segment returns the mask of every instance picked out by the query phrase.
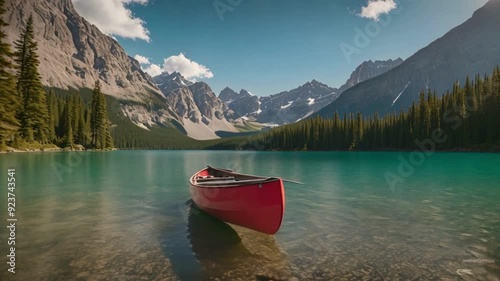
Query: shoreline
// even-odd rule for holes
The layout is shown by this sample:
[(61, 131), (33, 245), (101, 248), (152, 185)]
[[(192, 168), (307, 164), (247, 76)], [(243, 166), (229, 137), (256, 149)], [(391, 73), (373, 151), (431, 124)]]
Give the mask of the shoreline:
[(116, 148), (110, 149), (87, 149), (82, 146), (81, 147), (69, 148), (70, 147), (64, 148), (63, 148), (55, 146), (53, 147), (34, 149), (28, 149), (30, 148), (23, 149), (8, 147), (7, 146), (7, 150), (0, 150), (0, 154), (22, 153), (45, 152), (77, 152), (96, 151), (100, 151), (104, 152), (109, 151), (113, 151), (120, 150)]
[[(108, 149), (86, 149), (82, 147), (74, 148), (65, 148), (55, 147), (36, 149), (21, 149), (9, 147), (5, 150), (0, 150), (0, 154), (44, 152), (83, 152), (92, 151), (96, 152), (123, 151), (164, 151), (219, 151), (256, 151), (254, 150), (222, 149), (218, 150), (219, 149), (150, 149), (146, 148), (136, 149), (122, 149), (118, 148)], [(356, 150), (303, 150), (297, 149), (295, 150), (262, 150), (259, 152), (403, 152), (408, 153), (416, 151), (417, 152), (422, 152), (422, 150), (416, 149), (376, 149), (368, 150), (370, 149)], [(432, 151), (433, 153), (437, 152), (446, 153), (500, 153), (500, 146), (488, 149), (473, 149), (471, 148), (467, 149), (463, 148), (447, 149), (442, 150), (438, 149)]]

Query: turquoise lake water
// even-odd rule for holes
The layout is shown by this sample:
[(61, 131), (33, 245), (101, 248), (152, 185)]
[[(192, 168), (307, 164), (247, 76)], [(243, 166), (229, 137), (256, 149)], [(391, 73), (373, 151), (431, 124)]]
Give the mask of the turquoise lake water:
[[(117, 151), (113, 152), (31, 153), (0, 154), (0, 216), (5, 225), (0, 228), (0, 280), (306, 280), (500, 280), (500, 154), (478, 153), (437, 153), (419, 158), (407, 152), (259, 152), (215, 151)], [(223, 167), (246, 173), (280, 177), (300, 181), (305, 185), (285, 184), (287, 202), (283, 225), (275, 236), (268, 236), (217, 221), (192, 207), (189, 200), (188, 177), (207, 165)], [(9, 168), (16, 168), (16, 274), (7, 273), (7, 172)]]

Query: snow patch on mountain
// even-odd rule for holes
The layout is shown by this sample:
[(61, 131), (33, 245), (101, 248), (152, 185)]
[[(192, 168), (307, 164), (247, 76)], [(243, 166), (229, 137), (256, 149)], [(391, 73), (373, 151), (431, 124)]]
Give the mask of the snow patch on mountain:
[(409, 81), (405, 87), (396, 98), (393, 102), (392, 101), (391, 107), (394, 106), (394, 105), (404, 92), (408, 87), (410, 85), (411, 81)]
[(300, 118), (295, 121), (296, 122), (298, 122), (310, 116), (315, 112), (313, 111), (309, 111), (311, 112), (308, 112), (305, 116)]
[(284, 109), (290, 107), (293, 103), (295, 101), (289, 101), (287, 105), (283, 106), (281, 106), (281, 109)]

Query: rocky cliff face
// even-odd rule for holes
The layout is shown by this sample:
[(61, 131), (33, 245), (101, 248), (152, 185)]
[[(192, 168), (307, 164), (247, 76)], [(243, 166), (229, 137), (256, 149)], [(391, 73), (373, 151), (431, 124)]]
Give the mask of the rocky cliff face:
[(267, 97), (262, 97), (260, 100), (260, 112), (256, 120), (261, 123), (271, 123), (280, 125), (297, 122), (311, 115), (332, 102), (338, 97), (337, 93), (338, 89), (332, 88), (315, 80), (313, 80), (295, 89), (283, 92)]
[(153, 78), (162, 91), (166, 99), (166, 102), (178, 117), (178, 121), (182, 124), (188, 135), (197, 139), (208, 139), (217, 138), (216, 131), (222, 131), (237, 132), (237, 130), (226, 117), (231, 118), (232, 112), (213, 92), (207, 83), (202, 82), (192, 83), (178, 73), (169, 74), (164, 74)]
[(256, 116), (258, 113), (260, 106), (259, 98), (253, 95), (249, 92), (243, 89), (238, 93), (229, 88), (225, 88), (219, 95), (219, 99), (225, 103), (235, 113), (235, 117), (237, 118), (251, 115)]
[(332, 88), (315, 80), (308, 82), (302, 86), (292, 90), (283, 92), (267, 97), (260, 97), (252, 96), (247, 90), (242, 90), (238, 93), (227, 87), (219, 93), (219, 97), (236, 115), (236, 117), (243, 117), (247, 119), (261, 123), (267, 123), (280, 125), (297, 122), (315, 113), (331, 103), (339, 97), (342, 92), (360, 83), (373, 78), (384, 73), (401, 64), (403, 60), (399, 58), (395, 60), (379, 61), (367, 61), (358, 66), (344, 85), (338, 89)]
[(186, 86), (188, 86), (194, 84), (190, 81), (184, 78), (180, 73), (176, 72), (170, 74), (166, 72), (163, 73), (155, 77), (153, 77), (153, 80), (157, 86), (162, 92), (162, 93), (166, 93), (180, 88)]
[[(120, 103), (121, 110), (136, 125), (146, 130), (154, 126), (164, 127), (180, 123), (187, 135), (196, 139), (209, 139), (218, 138), (215, 131), (238, 131), (225, 117), (232, 117), (233, 113), (225, 104), (218, 99), (207, 84), (190, 82), (177, 72), (171, 74), (165, 73), (153, 79), (141, 70), (140, 64), (134, 59), (128, 56), (123, 48), (112, 38), (104, 34), (96, 27), (88, 22), (76, 12), (70, 0), (41, 0), (23, 1), (7, 0), (7, 11), (5, 18), (10, 24), (6, 29), (10, 42), (16, 41), (24, 26), (28, 15), (34, 15), (35, 37), (39, 45), (40, 69), (43, 85), (64, 89), (93, 88), (96, 80), (100, 80), (104, 94), (116, 97), (120, 100), (133, 102)], [(152, 101), (156, 106), (151, 107)]]
[(500, 62), (500, 0), (490, 0), (485, 6), (477, 10), (469, 20), (448, 32), (442, 37), (436, 40), (426, 47), (420, 50), (397, 67), (381, 75), (346, 90), (336, 101), (319, 112), (322, 116), (331, 116), (336, 110), (339, 114), (360, 111), (365, 115), (370, 115), (376, 112), (383, 114), (408, 109), (412, 102), (418, 100), (419, 92), (427, 89), (436, 90), (440, 95), (451, 87), (456, 80), (463, 82), (468, 74), (472, 77), (478, 74), (490, 73)]
[(21, 32), (29, 15), (34, 15), (35, 37), (38, 43), (40, 60), (40, 71), (44, 85), (63, 89), (74, 88), (93, 88), (95, 80), (101, 80), (102, 88), (105, 93), (122, 99), (141, 101), (148, 98), (152, 93), (161, 94), (149, 75), (142, 71), (138, 62), (127, 55), (123, 48), (112, 38), (104, 34), (96, 27), (88, 22), (76, 12), (70, 0), (33, 0), (27, 1), (7, 0), (5, 20), (10, 24), (6, 28), (9, 40), (13, 42), (18, 39)]
[(220, 93), (218, 97), (221, 101), (227, 104), (232, 102), (233, 101), (238, 98), (239, 94), (230, 88), (229, 87), (225, 87)]
[(330, 87), (315, 80), (312, 81), (292, 90), (265, 97), (258, 97), (251, 95), (247, 90), (241, 90), (239, 94), (228, 88), (224, 89), (218, 97), (227, 104), (231, 110), (235, 112), (237, 117), (241, 117), (248, 120), (255, 121), (259, 123), (279, 125), (293, 123), (301, 120), (316, 112), (336, 99), (338, 90)]
[(351, 75), (344, 85), (339, 88), (339, 95), (348, 89), (360, 83), (368, 80), (387, 72), (395, 67), (399, 66), (403, 61), (401, 58), (394, 60), (390, 59), (385, 61), (376, 60), (376, 61), (369, 60), (364, 62), (355, 69)]
[(377, 61), (371, 60), (363, 63), (357, 67), (345, 84), (338, 89), (332, 88), (315, 80), (309, 82), (298, 88), (267, 97), (256, 98), (243, 89), (238, 93), (228, 87), (221, 91), (219, 98), (225, 103), (235, 112), (237, 117), (244, 117), (248, 119), (262, 123), (268, 123), (280, 125), (297, 122), (315, 113), (331, 103), (343, 92), (352, 87), (360, 83), (373, 78), (386, 72), (401, 64), (403, 60), (399, 58), (395, 60)]

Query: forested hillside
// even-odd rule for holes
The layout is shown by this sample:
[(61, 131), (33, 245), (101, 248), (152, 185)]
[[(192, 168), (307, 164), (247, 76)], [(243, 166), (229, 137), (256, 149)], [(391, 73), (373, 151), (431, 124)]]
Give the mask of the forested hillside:
[[(150, 127), (133, 118), (138, 116), (125, 111), (136, 106), (148, 121), (162, 117), (145, 113), (160, 112), (163, 104), (156, 104), (154, 98), (146, 104), (139, 101), (122, 99), (104, 94), (101, 90), (102, 85), (97, 81), (93, 90), (86, 89), (64, 90), (44, 87), (39, 69), (40, 61), (32, 17), (29, 17), (12, 50), (4, 30), (8, 24), (2, 17), (5, 12), (5, 0), (0, 0), (0, 150), (5, 150), (9, 147), (29, 150), (60, 147), (75, 149), (109, 149), (115, 147), (126, 149), (246, 149), (269, 150), (403, 150), (426, 147), (444, 150), (498, 150), (500, 146), (500, 68), (496, 67), (491, 75), (468, 77), (462, 85), (456, 82), (447, 93), (421, 92), (419, 100), (411, 105), (407, 110), (382, 116), (377, 115), (364, 116), (359, 112), (352, 112), (340, 115), (336, 112), (277, 128), (255, 135), (208, 141), (197, 141), (186, 136), (186, 131), (181, 123), (185, 118), (168, 120), (164, 122), (151, 122)], [(322, 88), (321, 97), (332, 93), (332, 89), (313, 80), (303, 88)], [(300, 99), (311, 105), (318, 101), (305, 96)], [(208, 91), (198, 91), (197, 95), (205, 98)], [(202, 115), (210, 116), (212, 106)], [(184, 105), (179, 99), (179, 109)], [(286, 100), (286, 104), (290, 105), (294, 102)], [(225, 132), (214, 132), (226, 136)], [(378, 87), (380, 91), (388, 90)], [(282, 109), (289, 107), (280, 105)]]
[[(33, 20), (30, 15), (25, 28), (15, 43), (15, 52), (11, 51), (9, 46), (5, 41), (5, 33), (0, 30), (0, 149), (5, 150), (7, 145), (16, 148), (37, 149), (48, 148), (54, 145), (73, 148), (78, 144), (82, 147), (96, 149), (107, 149), (113, 147), (113, 142), (110, 134), (106, 100), (100, 89), (100, 83), (96, 82), (90, 104), (83, 103), (79, 95), (74, 95), (64, 98), (51, 92), (47, 94), (41, 82), (41, 76), (38, 69), (40, 62), (38, 54), (38, 45), (34, 38)], [(4, 8), (4, 1), (0, 1), (0, 15), (5, 12)], [(0, 18), (0, 27), (6, 26), (5, 22)]]
[(330, 118), (317, 117), (294, 124), (281, 127), (249, 139), (244, 145), (241, 141), (235, 141), (231, 144), (219, 144), (219, 148), (228, 148), (234, 145), (241, 145), (245, 148), (252, 148), (252, 143), (258, 143), (261, 149), (273, 150), (403, 150), (421, 148), (425, 144), (429, 148), (448, 150), (462, 149), (483, 150), (498, 149), (500, 145), (500, 68), (496, 67), (492, 74), (482, 77), (478, 75), (472, 80), (468, 78), (463, 86), (456, 82), (447, 93), (439, 95), (433, 91), (421, 92), (419, 102), (414, 102), (408, 110), (380, 117), (376, 114), (365, 118), (359, 113), (353, 113), (340, 116), (336, 113)]

